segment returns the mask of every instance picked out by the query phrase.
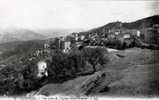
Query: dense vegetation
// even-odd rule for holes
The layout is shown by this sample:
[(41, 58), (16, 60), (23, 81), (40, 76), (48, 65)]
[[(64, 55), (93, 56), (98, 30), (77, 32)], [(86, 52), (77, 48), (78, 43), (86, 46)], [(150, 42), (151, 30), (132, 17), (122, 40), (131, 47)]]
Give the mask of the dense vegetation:
[(53, 52), (51, 55), (51, 59), (47, 58), (45, 59), (48, 64), (48, 77), (38, 78), (37, 77), (37, 65), (36, 65), (39, 59), (38, 58), (35, 60), (30, 61), (24, 60), (26, 61), (21, 64), (18, 64), (8, 65), (0, 70), (0, 79), (1, 77), (0, 84), (0, 94), (3, 95), (19, 95), (27, 93), (33, 90), (36, 90), (42, 86), (48, 83), (56, 83), (63, 82), (70, 79), (74, 78), (80, 75), (84, 75), (91, 74), (98, 70), (96, 67), (103, 66), (106, 64), (107, 58), (107, 53), (106, 49), (101, 47), (92, 48), (88, 47), (90, 48), (82, 48), (81, 50), (77, 49), (73, 49), (68, 53), (67, 54), (60, 51)]
[(102, 66), (108, 61), (107, 55), (107, 52), (105, 48), (97, 47), (95, 48), (83, 48), (82, 50), (74, 49), (68, 53), (66, 54), (65, 54), (61, 52), (56, 53), (53, 55), (52, 56), (52, 61), (50, 61), (50, 64), (48, 68), (49, 74), (49, 80), (56, 82), (62, 82), (71, 78), (73, 78), (79, 75), (91, 74), (95, 72), (98, 64)]

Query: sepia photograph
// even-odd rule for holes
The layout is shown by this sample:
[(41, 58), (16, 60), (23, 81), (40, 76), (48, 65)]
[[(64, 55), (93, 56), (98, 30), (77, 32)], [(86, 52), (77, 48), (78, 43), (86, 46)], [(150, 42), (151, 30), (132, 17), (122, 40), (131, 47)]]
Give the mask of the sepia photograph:
[(159, 18), (159, 0), (0, 0), (0, 99), (9, 100), (104, 100), (102, 99), (113, 100), (153, 99), (159, 97)]

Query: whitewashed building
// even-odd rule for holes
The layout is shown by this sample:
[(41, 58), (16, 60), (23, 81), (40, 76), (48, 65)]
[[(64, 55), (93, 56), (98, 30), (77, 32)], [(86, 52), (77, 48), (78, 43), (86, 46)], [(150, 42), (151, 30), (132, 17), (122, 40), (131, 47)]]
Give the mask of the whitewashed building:
[(64, 44), (64, 50), (63, 50), (65, 53), (69, 51), (71, 48), (71, 42), (69, 41), (65, 41)]
[(83, 35), (81, 35), (80, 39), (83, 40), (85, 39), (85, 36)]
[(125, 39), (130, 38), (130, 34), (124, 34), (123, 38)]
[(137, 31), (137, 37), (140, 37), (141, 35), (141, 33), (138, 29)]
[(43, 76), (48, 76), (47, 67), (47, 63), (44, 61), (39, 61), (37, 64), (38, 69), (37, 67), (38, 71), (37, 77), (40, 78), (45, 77)]

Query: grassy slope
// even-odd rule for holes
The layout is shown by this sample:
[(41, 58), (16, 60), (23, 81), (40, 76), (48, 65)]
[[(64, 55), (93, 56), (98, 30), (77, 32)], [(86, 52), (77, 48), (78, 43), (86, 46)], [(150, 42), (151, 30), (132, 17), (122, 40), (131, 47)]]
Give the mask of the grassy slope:
[[(105, 66), (104, 70), (107, 74), (107, 78), (102, 81), (110, 81), (110, 84), (108, 85), (110, 88), (108, 92), (106, 92), (95, 94), (91, 94), (93, 95), (122, 96), (152, 96), (157, 95), (159, 94), (159, 90), (158, 86), (159, 82), (159, 78), (157, 76), (159, 73), (158, 67), (159, 65), (159, 55), (158, 57), (159, 51), (153, 51), (145, 49), (132, 48), (134, 49), (130, 49), (123, 51), (114, 52), (110, 54), (110, 63)], [(70, 80), (61, 84), (49, 84), (41, 88), (38, 94), (45, 94), (49, 95), (60, 94), (77, 94), (79, 93), (79, 89), (82, 83), (86, 80), (92, 76), (90, 75), (91, 76), (87, 76), (79, 77), (73, 80)], [(118, 54), (125, 56), (126, 57), (119, 57), (115, 55)]]

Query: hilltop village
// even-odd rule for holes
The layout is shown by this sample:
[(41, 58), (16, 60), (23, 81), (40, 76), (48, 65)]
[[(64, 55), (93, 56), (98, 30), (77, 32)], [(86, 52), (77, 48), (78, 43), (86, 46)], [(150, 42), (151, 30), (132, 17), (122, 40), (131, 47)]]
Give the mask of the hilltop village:
[[(80, 95), (90, 95), (98, 93), (111, 94), (111, 95), (123, 93), (124, 95), (128, 93), (130, 95), (137, 94), (145, 95), (149, 93), (153, 94), (158, 93), (159, 89), (153, 91), (155, 85), (157, 88), (159, 80), (158, 77), (154, 77), (155, 74), (158, 75), (157, 71), (153, 69), (157, 69), (159, 64), (158, 62), (159, 56), (159, 22), (155, 21), (159, 17), (154, 16), (134, 22), (130, 23), (115, 22), (107, 24), (101, 27), (96, 28), (83, 32), (74, 32), (66, 36), (44, 39), (45, 40), (20, 41), (20, 42), (1, 44), (3, 52), (0, 57), (0, 67), (1, 65), (0, 74), (0, 95), (19, 95), (23, 94), (25, 95), (31, 92), (35, 92), (35, 94), (50, 95), (56, 94), (57, 90), (61, 93)], [(112, 50), (111, 52), (108, 50)]]
[[(65, 37), (61, 37), (51, 38), (47, 40), (46, 41), (44, 44), (44, 49), (42, 50), (37, 50), (35, 54), (36, 55), (38, 56), (39, 54), (44, 52), (46, 53), (50, 53), (52, 49), (53, 50), (61, 50), (65, 53), (69, 52), (72, 48), (78, 48), (86, 46), (103, 46), (103, 47), (115, 49), (122, 50), (129, 48), (137, 47), (142, 48), (155, 49), (159, 49), (159, 25), (157, 24), (152, 27), (140, 29), (103, 29), (102, 32), (94, 31), (85, 32), (73, 33), (70, 34)], [(120, 27), (120, 22), (119, 25)]]

